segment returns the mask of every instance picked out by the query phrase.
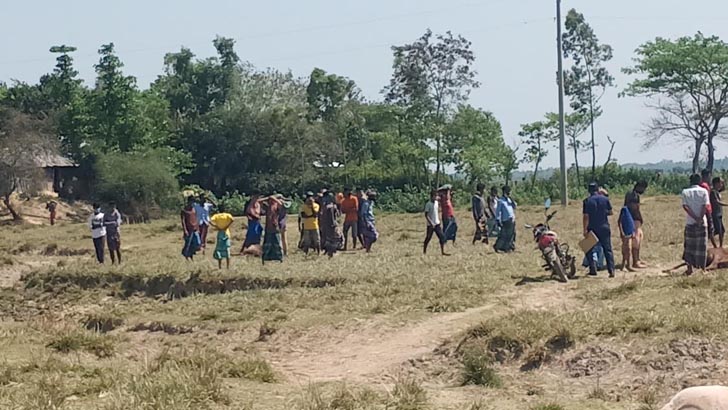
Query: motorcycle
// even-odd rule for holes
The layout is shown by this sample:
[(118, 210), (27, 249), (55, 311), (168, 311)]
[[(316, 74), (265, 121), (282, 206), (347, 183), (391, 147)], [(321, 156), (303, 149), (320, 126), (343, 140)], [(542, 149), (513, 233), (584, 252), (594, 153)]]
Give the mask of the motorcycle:
[(557, 210), (548, 214), (551, 204), (551, 200), (547, 199), (544, 205), (545, 222), (535, 226), (529, 225), (525, 225), (525, 229), (532, 229), (534, 240), (538, 245), (540, 251), (545, 262), (542, 267), (547, 271), (552, 272), (552, 275), (557, 277), (559, 281), (566, 282), (576, 276), (576, 258), (570, 254), (570, 246), (565, 242), (559, 241), (558, 236), (555, 232), (550, 229), (549, 223), (557, 213)]

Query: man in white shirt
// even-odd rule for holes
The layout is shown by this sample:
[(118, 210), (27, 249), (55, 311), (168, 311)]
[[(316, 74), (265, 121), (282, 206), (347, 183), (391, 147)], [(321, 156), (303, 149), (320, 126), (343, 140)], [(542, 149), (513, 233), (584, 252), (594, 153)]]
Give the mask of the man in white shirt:
[(97, 260), (100, 264), (104, 264), (104, 254), (105, 250), (104, 248), (106, 233), (106, 228), (104, 224), (104, 215), (101, 211), (100, 205), (93, 203), (93, 213), (89, 219), (89, 227), (91, 231), (93, 241)]
[(432, 238), (433, 234), (436, 234), (440, 243), (441, 252), (443, 256), (447, 256), (445, 249), (446, 239), (443, 232), (440, 220), (439, 204), (439, 200), (437, 191), (433, 190), (430, 195), (430, 201), (425, 205), (425, 209), (424, 211), (427, 222), (427, 231), (424, 243), (423, 254), (426, 254), (428, 246)]
[(687, 275), (692, 275), (694, 268), (704, 269), (707, 261), (708, 235), (707, 222), (706, 216), (710, 205), (709, 193), (703, 188), (699, 186), (701, 179), (700, 175), (695, 174), (690, 177), (690, 181), (691, 187), (682, 191), (682, 206), (686, 213), (686, 220), (683, 258), (687, 266)]

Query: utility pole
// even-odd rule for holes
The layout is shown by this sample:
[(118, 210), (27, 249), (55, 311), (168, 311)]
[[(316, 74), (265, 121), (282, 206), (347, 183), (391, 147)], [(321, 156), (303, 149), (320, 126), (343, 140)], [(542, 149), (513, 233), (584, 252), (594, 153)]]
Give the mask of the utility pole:
[(557, 14), (556, 20), (557, 24), (557, 38), (558, 70), (557, 78), (558, 86), (559, 114), (560, 167), (561, 177), (561, 202), (562, 206), (568, 205), (568, 172), (566, 164), (565, 122), (564, 101), (564, 84), (563, 61), (562, 34), (561, 7), (561, 0), (556, 0)]

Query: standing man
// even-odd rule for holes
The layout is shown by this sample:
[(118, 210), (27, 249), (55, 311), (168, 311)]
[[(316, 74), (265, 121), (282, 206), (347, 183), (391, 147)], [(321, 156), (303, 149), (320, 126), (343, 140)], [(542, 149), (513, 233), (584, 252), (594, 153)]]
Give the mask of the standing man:
[(288, 209), (291, 205), (291, 200), (283, 197), (283, 195), (277, 194), (276, 198), (282, 202), (282, 205), (279, 210), (279, 216), (278, 216), (281, 241), (282, 248), (284, 256), (288, 256), (287, 227), (288, 215)]
[(440, 246), (442, 256), (448, 256), (445, 252), (445, 247), (446, 241), (440, 224), (439, 203), (438, 192), (433, 189), (430, 194), (430, 199), (425, 206), (424, 212), (427, 223), (426, 237), (424, 243), (423, 254), (426, 254), (428, 246), (434, 233), (437, 236)]
[(191, 196), (188, 199), (187, 204), (180, 213), (181, 223), (183, 230), (184, 245), (182, 251), (182, 255), (189, 261), (194, 261), (194, 256), (199, 249), (200, 243), (198, 220), (194, 205), (195, 201), (195, 197)]
[(359, 218), (358, 214), (359, 208), (359, 199), (352, 194), (351, 188), (346, 187), (343, 192), (344, 196), (340, 204), (342, 213), (345, 215), (343, 232), (344, 240), (344, 250), (345, 252), (348, 248), (349, 231), (351, 231), (352, 245), (353, 243), (352, 249), (356, 249), (359, 232), (358, 226), (359, 222)]
[(279, 214), (283, 204), (282, 200), (275, 195), (271, 195), (267, 197), (265, 208), (266, 221), (265, 224), (265, 234), (262, 252), (262, 261), (263, 265), (267, 261), (276, 261), (283, 262), (283, 252), (281, 243)]
[(454, 246), (456, 240), (458, 228), (454, 214), (454, 209), (452, 201), (452, 186), (446, 185), (439, 189), (439, 196), (441, 204), (442, 220), (443, 231), (446, 241), (452, 241)]
[(503, 196), (499, 199), (495, 214), (496, 223), (499, 228), (499, 233), (494, 248), (496, 252), (511, 252), (515, 250), (515, 213), (517, 206), (516, 202), (510, 197), (511, 191), (511, 187), (507, 185), (502, 188)]
[(55, 225), (56, 215), (57, 202), (53, 200), (52, 200), (47, 203), (46, 208), (49, 212), (50, 225), (53, 226)]
[(261, 251), (260, 246), (263, 232), (263, 228), (260, 222), (261, 216), (261, 203), (264, 199), (257, 194), (253, 194), (247, 204), (245, 212), (248, 220), (248, 225), (245, 239), (241, 250), (241, 254), (260, 256), (262, 251)]
[(106, 234), (107, 243), (112, 263), (112, 265), (116, 263), (121, 264), (121, 257), (120, 248), (121, 244), (120, 233), (120, 226), (122, 223), (122, 218), (120, 213), (117, 208), (116, 203), (110, 203), (111, 212), (105, 213), (104, 220), (104, 225), (106, 229), (107, 236)]
[(364, 201), (366, 197), (365, 191), (361, 188), (357, 188), (357, 192), (356, 196), (358, 201), (358, 222), (357, 226), (358, 230), (358, 237), (359, 241), (364, 248), (364, 240), (363, 233), (366, 228), (366, 224), (362, 216), (362, 209)]
[(320, 207), (315, 201), (313, 192), (307, 192), (304, 204), (302, 205), (300, 215), (302, 223), (302, 239), (301, 241), (302, 249), (307, 256), (309, 252), (312, 248), (319, 255), (321, 250), (319, 226), (319, 215)]
[(205, 254), (207, 239), (210, 223), (210, 213), (214, 205), (212, 202), (207, 199), (204, 193), (199, 195), (199, 200), (195, 204), (195, 211), (197, 215), (202, 253)]
[[(602, 248), (606, 260), (608, 273), (610, 278), (614, 278), (615, 269), (614, 258), (611, 241), (611, 230), (608, 217), (612, 214), (612, 207), (608, 197), (604, 195), (599, 195), (599, 185), (595, 182), (591, 182), (588, 189), (590, 196), (583, 202), (583, 233), (585, 238), (592, 233), (596, 236)], [(589, 259), (589, 276), (597, 276), (596, 249), (592, 248)]]
[(707, 225), (708, 217), (707, 217), (710, 205), (709, 195), (701, 185), (701, 175), (694, 174), (690, 178), (691, 187), (682, 191), (682, 204), (683, 208), (686, 213), (686, 224), (684, 234), (684, 249), (683, 258), (687, 266), (687, 275), (691, 275), (695, 268), (704, 269), (707, 261), (707, 250), (708, 234)]
[(321, 225), (321, 230), (324, 234), (322, 238), (322, 244), (325, 254), (331, 258), (341, 247), (343, 240), (341, 232), (339, 228), (337, 220), (339, 216), (339, 210), (332, 191), (328, 191), (322, 198), (323, 208), (321, 212), (321, 217), (320, 221)]
[(364, 196), (361, 204), (359, 217), (361, 221), (363, 221), (361, 233), (364, 247), (367, 253), (370, 253), (372, 245), (378, 240), (379, 235), (375, 225), (375, 219), (373, 209), (377, 196), (376, 192), (369, 190)]
[(488, 244), (488, 240), (487, 219), (490, 217), (488, 213), (486, 201), (483, 196), (483, 192), (485, 188), (485, 184), (479, 183), (477, 186), (471, 202), (472, 213), (475, 224), (475, 234), (472, 243), (474, 246), (476, 242), (481, 241)]
[(631, 267), (635, 269), (642, 269), (648, 267), (640, 260), (640, 254), (641, 244), (644, 236), (642, 228), (644, 224), (643, 217), (641, 213), (641, 196), (645, 193), (648, 186), (647, 181), (642, 180), (635, 185), (633, 190), (627, 193), (625, 197), (624, 205), (628, 210), (634, 222), (634, 233), (630, 236), (626, 236), (622, 235), (622, 245), (623, 267), (629, 270), (630, 264), (630, 252), (632, 262)]
[(723, 206), (728, 206), (728, 204), (722, 202), (721, 192), (725, 189), (725, 184), (722, 178), (718, 177), (714, 177), (712, 182), (713, 186), (710, 196), (710, 200), (712, 211), (713, 229), (712, 236), (719, 236), (719, 244), (722, 249), (724, 244), (725, 229), (722, 217), (722, 210)]
[[(706, 168), (701, 171), (701, 181), (699, 185), (702, 189), (703, 187), (707, 193), (709, 197), (711, 192), (711, 187), (710, 185), (712, 177), (712, 172)], [(713, 247), (717, 247), (718, 246), (714, 238), (714, 233), (712, 213), (712, 206), (710, 203), (708, 207), (707, 219), (708, 235)]]
[(98, 263), (102, 264), (104, 263), (105, 243), (106, 229), (104, 225), (104, 215), (99, 204), (93, 203), (93, 213), (89, 219), (89, 227), (91, 231), (96, 256)]
[(498, 188), (494, 186), (490, 188), (490, 193), (487, 199), (488, 212), (489, 216), (486, 225), (489, 237), (493, 237), (497, 238), (499, 229), (497, 225), (495, 216), (498, 203), (499, 201)]

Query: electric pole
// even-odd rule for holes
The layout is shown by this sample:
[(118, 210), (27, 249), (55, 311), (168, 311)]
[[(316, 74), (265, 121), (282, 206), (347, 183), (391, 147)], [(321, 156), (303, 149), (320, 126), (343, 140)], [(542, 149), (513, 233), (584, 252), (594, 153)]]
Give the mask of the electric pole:
[(559, 112), (560, 170), (561, 174), (561, 202), (562, 206), (568, 205), (568, 172), (566, 164), (566, 143), (565, 139), (564, 84), (563, 61), (562, 36), (561, 5), (561, 0), (556, 0), (557, 14), (556, 20), (557, 26), (557, 42), (558, 64), (558, 72), (557, 76), (558, 90)]

